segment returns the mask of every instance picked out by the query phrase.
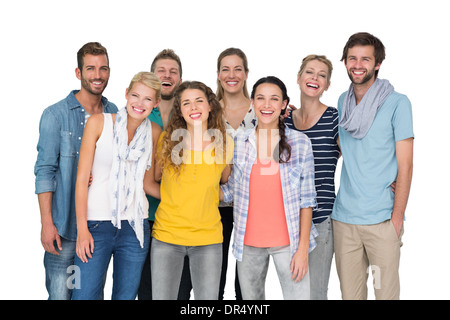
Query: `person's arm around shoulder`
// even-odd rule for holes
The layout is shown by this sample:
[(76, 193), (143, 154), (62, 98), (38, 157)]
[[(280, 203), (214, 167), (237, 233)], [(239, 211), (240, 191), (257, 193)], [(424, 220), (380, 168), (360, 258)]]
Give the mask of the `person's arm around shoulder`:
[(413, 170), (413, 143), (414, 139), (412, 137), (402, 140), (396, 142), (396, 153), (398, 168), (398, 173), (395, 188), (395, 194), (393, 212), (391, 218), (398, 236), (400, 236), (401, 229), (403, 224), (403, 220), (409, 196)]
[(87, 258), (91, 258), (94, 248), (94, 240), (87, 227), (87, 210), (88, 186), (97, 142), (101, 135), (103, 130), (104, 118), (104, 114), (95, 114), (90, 117), (85, 127), (81, 144), (79, 158), (75, 191), (75, 200), (77, 227), (77, 236), (76, 253), (82, 262), (88, 262)]
[(152, 129), (152, 140), (153, 145), (152, 152), (152, 166), (146, 172), (144, 178), (144, 189), (145, 193), (157, 199), (161, 199), (160, 192), (160, 186), (157, 182), (155, 178), (155, 172), (157, 171), (156, 167), (158, 167), (159, 172), (161, 171), (157, 163), (157, 146), (160, 136), (162, 132), (161, 128), (155, 123), (151, 121)]

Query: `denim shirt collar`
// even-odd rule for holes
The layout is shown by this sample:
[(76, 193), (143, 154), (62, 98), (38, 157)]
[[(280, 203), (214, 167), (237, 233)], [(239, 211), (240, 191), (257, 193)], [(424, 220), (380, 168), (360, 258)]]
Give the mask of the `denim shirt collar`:
[[(74, 90), (70, 92), (67, 98), (67, 102), (70, 110), (75, 109), (83, 106), (81, 104), (77, 99), (75, 95), (81, 90)], [(103, 108), (103, 111), (108, 111), (107, 109), (108, 104), (108, 100), (106, 97), (102, 96), (101, 100)]]

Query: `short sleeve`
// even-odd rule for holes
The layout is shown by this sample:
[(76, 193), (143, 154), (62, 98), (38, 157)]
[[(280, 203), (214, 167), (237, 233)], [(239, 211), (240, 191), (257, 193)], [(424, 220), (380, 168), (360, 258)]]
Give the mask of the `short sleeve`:
[(397, 106), (393, 115), (392, 122), (395, 137), (395, 141), (400, 141), (409, 138), (414, 137), (413, 129), (412, 106), (410, 101), (405, 95), (401, 95), (397, 103)]

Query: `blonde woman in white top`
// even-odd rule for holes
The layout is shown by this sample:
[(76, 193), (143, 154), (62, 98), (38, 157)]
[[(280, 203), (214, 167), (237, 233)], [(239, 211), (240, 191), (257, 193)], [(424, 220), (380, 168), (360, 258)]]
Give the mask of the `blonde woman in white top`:
[[(139, 285), (141, 272), (148, 250), (150, 235), (148, 224), (143, 223), (148, 214), (148, 203), (143, 190), (144, 174), (153, 174), (153, 150), (161, 132), (160, 127), (146, 118), (158, 104), (160, 99), (161, 82), (152, 72), (142, 72), (135, 75), (126, 91), (127, 105), (116, 114), (104, 114), (92, 115), (87, 123), (81, 145), (75, 195), (75, 200), (77, 219), (77, 237), (75, 265), (79, 268), (80, 281), (79, 286), (75, 285), (72, 299), (91, 300), (96, 299), (100, 296), (104, 278), (110, 259), (114, 254), (112, 299), (122, 299), (131, 300), (135, 299)], [(88, 189), (88, 183), (91, 172), (93, 181)]]

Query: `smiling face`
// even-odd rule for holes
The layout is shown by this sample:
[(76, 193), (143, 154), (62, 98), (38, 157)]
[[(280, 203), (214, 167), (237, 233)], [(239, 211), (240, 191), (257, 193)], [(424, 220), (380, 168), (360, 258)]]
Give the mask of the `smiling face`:
[(180, 74), (179, 66), (176, 60), (170, 59), (158, 59), (155, 64), (155, 69), (154, 73), (158, 76), (161, 81), (162, 86), (161, 87), (161, 98), (164, 100), (169, 100), (173, 98), (174, 93), (180, 84), (182, 80)]
[(220, 67), (217, 73), (218, 73), (218, 79), (225, 92), (230, 93), (239, 93), (243, 90), (246, 79), (247, 81), (248, 74), (245, 70), (243, 60), (239, 56), (235, 55), (230, 55), (225, 57), (221, 60)]
[(182, 115), (187, 124), (188, 128), (197, 125), (201, 124), (207, 128), (207, 125), (209, 114), (211, 110), (211, 106), (209, 105), (208, 100), (205, 94), (202, 90), (196, 89), (186, 89), (181, 93), (180, 100), (180, 106)]
[(261, 83), (256, 89), (252, 101), (258, 121), (258, 127), (274, 128), (278, 128), (278, 124), (280, 115), (282, 110), (286, 108), (287, 100), (283, 100), (283, 94), (281, 89), (277, 85), (270, 83)]
[(156, 91), (153, 89), (140, 82), (136, 82), (131, 89), (126, 89), (126, 95), (127, 103), (126, 105), (128, 116), (134, 119), (143, 121), (151, 113), (152, 109), (158, 105), (159, 101), (156, 97), (157, 95)]
[(365, 46), (357, 45), (353, 47), (348, 49), (347, 57), (345, 63), (347, 70), (348, 75), (350, 79), (354, 85), (362, 85), (367, 84), (371, 85), (375, 80), (375, 71), (379, 70), (381, 64), (376, 64), (375, 60), (374, 51), (374, 47), (369, 45)]
[(108, 65), (108, 59), (106, 55), (98, 55), (86, 54), (83, 59), (83, 63), (82, 70), (78, 68), (76, 70), (76, 75), (79, 80), (81, 80), (81, 85), (82, 89), (93, 95), (102, 95), (102, 94), (108, 83), (109, 78), (110, 74), (110, 69)]
[(301, 92), (306, 95), (312, 97), (319, 97), (328, 89), (329, 85), (329, 71), (328, 66), (324, 63), (320, 61), (316, 60), (310, 60), (306, 65), (303, 72), (298, 76), (297, 82), (299, 85)]

